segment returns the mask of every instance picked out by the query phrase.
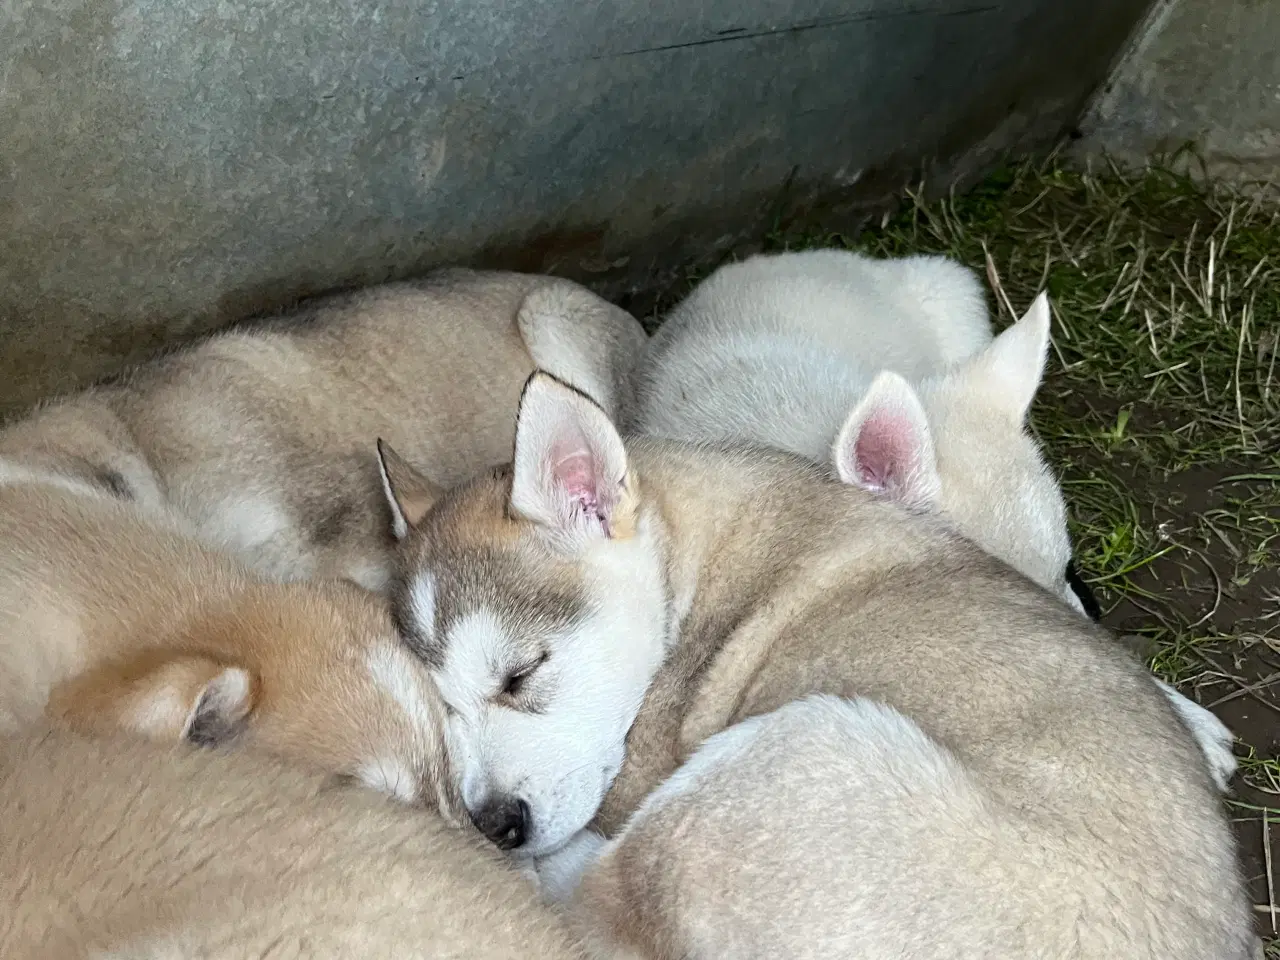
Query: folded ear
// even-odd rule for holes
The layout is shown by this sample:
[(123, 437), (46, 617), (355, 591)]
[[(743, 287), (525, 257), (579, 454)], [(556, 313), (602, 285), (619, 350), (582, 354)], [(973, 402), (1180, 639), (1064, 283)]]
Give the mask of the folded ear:
[(55, 687), (45, 712), (51, 719), (83, 732), (97, 734), (125, 731), (154, 740), (216, 746), (236, 736), (256, 704), (257, 685), (251, 672), (203, 657), (159, 652), (146, 654), (133, 660), (100, 666)]
[(397, 540), (402, 539), (421, 521), (439, 496), (439, 490), (419, 472), (393, 450), (391, 446), (379, 438), (376, 443), (380, 474), (384, 495), (392, 515), (392, 532)]
[(1019, 423), (1024, 421), (1043, 378), (1050, 339), (1051, 311), (1047, 293), (1041, 292), (1023, 317), (999, 335), (986, 347), (960, 367), (966, 389), (985, 398), (989, 408)]
[(625, 538), (633, 534), (636, 506), (625, 449), (618, 431), (603, 410), (587, 396), (543, 371), (535, 371), (525, 384), (517, 417), (510, 511), (545, 528), (573, 547), (594, 538)]
[(849, 415), (833, 446), (833, 462), (841, 480), (913, 507), (930, 507), (937, 500), (940, 484), (930, 429), (923, 407), (913, 387), (898, 374), (886, 370), (877, 376), (862, 399)]

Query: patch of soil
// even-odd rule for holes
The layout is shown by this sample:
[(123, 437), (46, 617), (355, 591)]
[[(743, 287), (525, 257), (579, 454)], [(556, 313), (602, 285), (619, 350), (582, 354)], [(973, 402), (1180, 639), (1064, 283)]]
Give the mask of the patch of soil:
[[(1273, 570), (1258, 571), (1245, 585), (1219, 584), (1210, 568), (1229, 569), (1235, 561), (1225, 545), (1217, 544), (1191, 563), (1172, 554), (1156, 561), (1135, 582), (1163, 599), (1162, 617), (1171, 613), (1184, 623), (1200, 625), (1193, 630), (1196, 635), (1222, 637), (1203, 647), (1204, 677), (1182, 687), (1182, 691), (1213, 711), (1241, 741), (1236, 752), (1244, 757), (1251, 746), (1259, 759), (1280, 757), (1280, 654), (1265, 642), (1238, 639), (1257, 625), (1259, 634), (1268, 627), (1264, 618), (1278, 608), (1272, 597), (1280, 595), (1280, 574)], [(1271, 859), (1280, 871), (1280, 819), (1273, 830), (1265, 830), (1262, 812), (1229, 804), (1228, 811), (1235, 825), (1244, 871), (1254, 903), (1269, 902), (1264, 837), (1269, 836)], [(1103, 623), (1122, 635), (1156, 625), (1158, 619), (1143, 602), (1124, 598), (1105, 614)], [(1236, 776), (1230, 798), (1253, 807), (1280, 807), (1280, 796), (1251, 787), (1244, 776)], [(1213, 486), (1195, 473), (1171, 479), (1170, 487), (1213, 497)], [(1269, 917), (1259, 914), (1259, 934), (1274, 937)], [(1194, 510), (1173, 517), (1172, 522), (1194, 522)]]
[[(1194, 647), (1202, 669), (1181, 690), (1218, 715), (1241, 741), (1236, 753), (1246, 757), (1250, 746), (1258, 759), (1280, 757), (1280, 599), (1280, 568), (1254, 567), (1247, 560), (1252, 546), (1235, 530), (1224, 539), (1207, 530), (1202, 518), (1207, 513), (1230, 508), (1232, 499), (1249, 495), (1249, 486), (1225, 478), (1275, 469), (1256, 463), (1234, 463), (1195, 468), (1168, 475), (1156, 466), (1126, 459), (1121, 453), (1109, 458), (1088, 453), (1074, 457), (1068, 473), (1107, 472), (1133, 492), (1147, 529), (1167, 529), (1180, 546), (1131, 577), (1133, 584), (1157, 599), (1130, 596), (1106, 596), (1104, 624), (1123, 636), (1173, 625), (1184, 635), (1206, 639)], [(1268, 834), (1274, 871), (1280, 873), (1280, 815), (1273, 830), (1265, 830), (1263, 811), (1249, 808), (1280, 808), (1280, 795), (1251, 785), (1244, 776), (1236, 776), (1228, 808), (1240, 844), (1243, 869), (1255, 904), (1269, 903), (1264, 837)], [(1275, 938), (1268, 914), (1259, 913), (1259, 934)]]

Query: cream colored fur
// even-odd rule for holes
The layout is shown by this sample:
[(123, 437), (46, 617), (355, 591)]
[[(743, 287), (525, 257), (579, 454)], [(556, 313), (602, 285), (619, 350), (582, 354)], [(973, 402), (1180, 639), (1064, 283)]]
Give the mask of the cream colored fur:
[[(848, 251), (819, 250), (756, 257), (718, 269), (675, 308), (655, 336), (637, 370), (636, 428), (642, 433), (685, 440), (738, 440), (768, 445), (833, 465), (840, 478), (916, 508), (941, 514), (962, 534), (1083, 612), (1065, 576), (1072, 552), (1062, 494), (1024, 422), (1043, 372), (1051, 322), (1047, 299), (1041, 297), (1022, 320), (993, 340), (983, 293), (973, 272), (939, 255), (880, 260)], [(1169, 687), (1162, 686), (1203, 747), (1211, 771), (1224, 791), (1235, 772), (1234, 736), (1215, 716)]]
[(63, 733), (0, 739), (0, 954), (8, 960), (201, 960), (383, 958), (453, 960), (582, 960), (583, 953), (563, 920), (481, 840), (461, 835), (430, 814), (399, 807), (370, 794), (335, 784), (326, 777), (254, 755), (188, 751), (137, 742), (88, 740)]
[(382, 600), (346, 582), (280, 584), (262, 580), (175, 529), (106, 493), (74, 493), (54, 485), (0, 485), (0, 733), (13, 734), (48, 714), (56, 723), (98, 733), (125, 731), (163, 742), (242, 746), (287, 757), (333, 773), (351, 776), (408, 802), (429, 804), (455, 820), (461, 809), (451, 785), (443, 743), (444, 708), (426, 668), (405, 649)]
[[(537, 730), (567, 710), (595, 721), (579, 725), (578, 740), (505, 784), (509, 800), (546, 793), (585, 765), (613, 763), (616, 729), (627, 729), (624, 765), (598, 812), (587, 795), (566, 795), (548, 822), (528, 825), (542, 846), (583, 861), (573, 827), (591, 820), (604, 835), (616, 835), (650, 794), (708, 740), (741, 724), (820, 694), (854, 705), (844, 739), (816, 724), (807, 740), (787, 726), (757, 762), (726, 763), (704, 802), (697, 769), (677, 791), (682, 812), (647, 832), (641, 817), (588, 879), (580, 894), (604, 941), (646, 958), (852, 956), (922, 960), (1034, 956), (1065, 960), (1245, 960), (1254, 945), (1232, 834), (1196, 743), (1158, 686), (1113, 638), (938, 522), (829, 479), (804, 460), (755, 448), (712, 448), (649, 440), (620, 445), (607, 417), (587, 399), (550, 377), (535, 375), (526, 388), (518, 420), (515, 469), (481, 477), (443, 499), (403, 540), (402, 564), (433, 583), (431, 623), (406, 623), (420, 642), (451, 711), (449, 750), (457, 776), (469, 768), (497, 783), (520, 765), (520, 721)], [(650, 603), (666, 612), (623, 636), (615, 628), (616, 611)], [(479, 612), (505, 609), (517, 600), (529, 609), (562, 610), (564, 617), (476, 619)], [(472, 544), (467, 567), (442, 565), (444, 544)], [(484, 735), (500, 715), (510, 719), (510, 751)], [(579, 649), (592, 649), (595, 685), (573, 672)], [(741, 925), (775, 931), (756, 947), (735, 930)], [(715, 871), (750, 880), (712, 886)], [(504, 650), (532, 650), (534, 659), (506, 660)]]
[(0, 433), (0, 482), (37, 475), (52, 483), (96, 486), (152, 511), (172, 510), (209, 545), (231, 551), (264, 575), (285, 580), (342, 576), (376, 591), (386, 588), (389, 543), (373, 442), (381, 435), (436, 485), (451, 484), (510, 457), (515, 405), (521, 386), (535, 366), (544, 366), (617, 411), (629, 405), (629, 369), (645, 340), (636, 320), (575, 284), (554, 278), (450, 269), (420, 282), (390, 285), (313, 302), (291, 315), (218, 336), (140, 368), (118, 382), (45, 405)]
[[(706, 741), (672, 776), (648, 796), (616, 841), (578, 840), (579, 855), (545, 886), (555, 896), (571, 899), (575, 873), (591, 870), (575, 902), (588, 929), (603, 917), (608, 932), (594, 940), (602, 956), (613, 956), (620, 939), (646, 958), (860, 958), (945, 956), (959, 960), (999, 957), (1250, 957), (1246, 924), (1233, 903), (1237, 929), (1229, 951), (1204, 930), (1182, 933), (1143, 923), (1143, 906), (1133, 909), (1134, 893), (1117, 897), (1109, 923), (1082, 923), (1073, 898), (1107, 897), (1103, 870), (1072, 869), (1070, 839), (1018, 857), (1000, 853), (1021, 846), (1025, 819), (1002, 810), (985, 783), (905, 715), (872, 700), (818, 696), (792, 702), (774, 711), (735, 724)], [(1186, 824), (1168, 826), (1173, 839), (1185, 836)], [(1166, 899), (1165, 891), (1149, 890), (1153, 905)], [(1057, 895), (1055, 910), (1043, 910), (1045, 898)], [(951, 943), (938, 943), (939, 928)]]
[(963, 534), (1080, 609), (1064, 578), (1071, 551), (1062, 496), (1025, 424), (1026, 413), (1041, 378), (1048, 343), (1049, 307), (1039, 301), (1026, 318), (993, 342), (982, 289), (971, 271), (944, 257), (926, 256), (882, 260), (847, 251), (822, 250), (756, 257), (720, 268), (672, 311), (651, 342), (636, 373), (638, 399), (634, 425), (639, 433), (684, 440), (737, 440), (763, 444), (834, 465), (842, 478), (915, 507), (942, 513)]

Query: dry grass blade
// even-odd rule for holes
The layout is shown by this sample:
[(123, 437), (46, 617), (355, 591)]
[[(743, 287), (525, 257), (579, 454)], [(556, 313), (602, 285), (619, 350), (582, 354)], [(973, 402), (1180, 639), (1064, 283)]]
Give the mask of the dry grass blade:
[(1266, 882), (1268, 894), (1269, 915), (1271, 930), (1273, 934), (1277, 933), (1277, 908), (1275, 899), (1270, 836), (1270, 811), (1265, 811), (1263, 815), (1263, 847), (1265, 860)]

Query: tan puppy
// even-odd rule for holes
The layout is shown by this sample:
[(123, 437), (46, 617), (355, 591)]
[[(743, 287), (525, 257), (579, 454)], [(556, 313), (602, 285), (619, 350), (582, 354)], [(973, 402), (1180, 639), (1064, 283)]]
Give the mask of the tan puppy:
[[(513, 465), (447, 494), (425, 515), (410, 514), (400, 564), (402, 625), (411, 644), (432, 668), (450, 713), (448, 748), (465, 806), (503, 846), (538, 856), (564, 849), (591, 819), (610, 834), (710, 736), (731, 737), (674, 789), (676, 813), (648, 831), (638, 822), (609, 850), (582, 896), (604, 922), (606, 937), (645, 957), (847, 957), (949, 960), (1031, 957), (1062, 960), (1243, 960), (1252, 954), (1252, 922), (1218, 793), (1193, 738), (1147, 673), (1106, 633), (941, 524), (827, 478), (822, 468), (786, 454), (650, 440), (625, 443), (599, 406), (548, 376), (534, 375), (521, 398)], [(846, 712), (830, 724), (792, 711), (813, 694), (827, 694)], [(706, 767), (718, 778), (702, 793)]]
[[(1042, 379), (1050, 341), (1051, 312), (1047, 295), (1039, 296), (1023, 318), (995, 338), (976, 274), (946, 257), (925, 256), (879, 259), (844, 250), (812, 250), (757, 256), (719, 268), (671, 311), (636, 367), (637, 399), (631, 422), (636, 433), (690, 441), (739, 441), (762, 444), (832, 465), (841, 480), (946, 519), (954, 529), (1082, 612), (1100, 618), (1096, 601), (1074, 572), (1063, 494), (1025, 420)], [(1201, 744), (1215, 777), (1224, 791), (1237, 768), (1231, 731), (1211, 713), (1165, 684), (1160, 686)]]
[(342, 582), (281, 584), (247, 575), (233, 559), (211, 551), (108, 494), (87, 495), (44, 485), (0, 486), (0, 732), (12, 732), (35, 721), (44, 712), (79, 729), (101, 732), (122, 729), (163, 741), (215, 745), (230, 742), (304, 761), (325, 771), (349, 775), (406, 801), (437, 807), (449, 818), (458, 811), (442, 743), (443, 705), (425, 668), (403, 646), (381, 599)]
[(646, 339), (634, 318), (573, 283), (552, 278), (451, 269), (417, 283), (392, 285), (317, 301), (290, 316), (222, 335), (138, 369), (121, 381), (56, 402), (0, 432), (0, 484), (34, 480), (101, 489), (150, 509), (173, 508), (207, 544), (234, 552), (264, 575), (286, 580), (337, 576), (376, 590), (385, 588), (390, 542), (373, 445), (383, 435), (434, 484), (451, 484), (510, 457), (515, 404), (524, 380), (539, 365), (592, 394), (612, 411), (627, 406), (630, 366)]
[(214, 960), (333, 958), (401, 958), (489, 960), (579, 960), (583, 955), (565, 925), (484, 841), (452, 831), (434, 817), (331, 782), (328, 778), (259, 756), (185, 751), (137, 742), (102, 742), (55, 734), (0, 741), (0, 954), (8, 960), (95, 958)]

